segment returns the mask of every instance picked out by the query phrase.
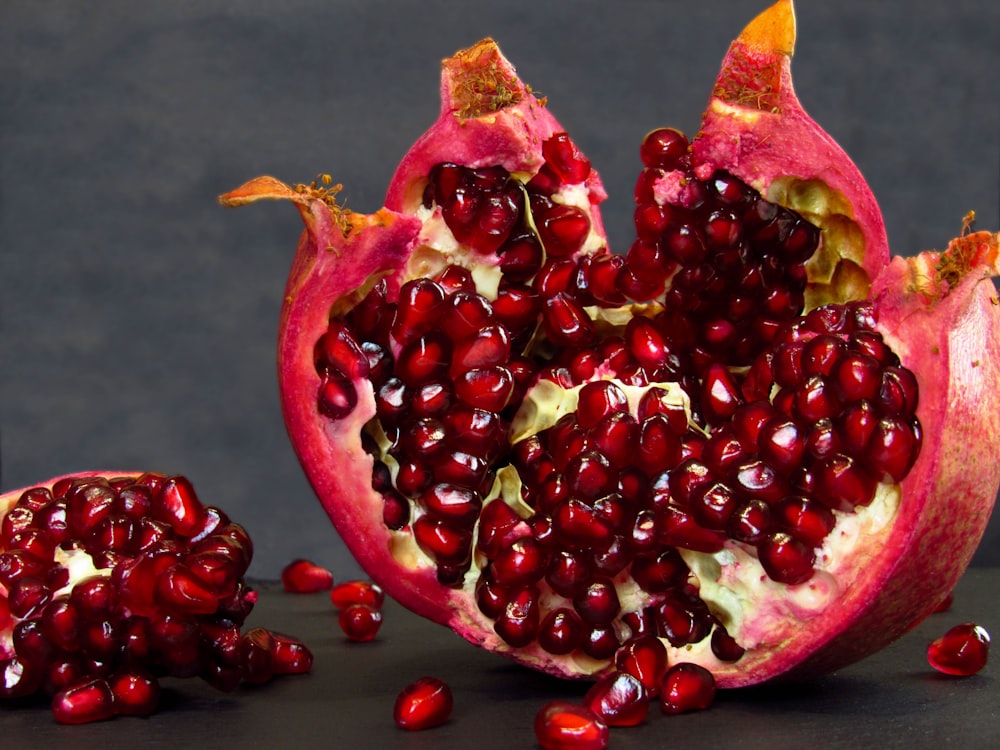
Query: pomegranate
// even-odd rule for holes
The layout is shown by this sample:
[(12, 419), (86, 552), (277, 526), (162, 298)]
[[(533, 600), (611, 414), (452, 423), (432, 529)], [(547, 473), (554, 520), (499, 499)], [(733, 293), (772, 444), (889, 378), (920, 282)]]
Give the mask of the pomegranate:
[[(892, 641), (938, 606), (965, 568), (983, 532), (1000, 480), (994, 445), (1000, 428), (1000, 310), (991, 277), (997, 274), (998, 236), (965, 232), (943, 251), (890, 259), (880, 211), (856, 166), (800, 107), (789, 74), (795, 31), (791, 0), (780, 0), (746, 27), (726, 56), (696, 138), (668, 128), (652, 130), (638, 149), (643, 167), (635, 188), (636, 240), (623, 255), (608, 250), (597, 205), (606, 197), (598, 173), (547, 108), (489, 39), (443, 61), (441, 116), (403, 158), (387, 192), (386, 207), (369, 216), (345, 210), (329, 177), (295, 187), (260, 177), (220, 198), (228, 206), (278, 198), (294, 203), (305, 223), (286, 289), (278, 352), (282, 403), (289, 434), (312, 486), (353, 555), (389, 596), (474, 643), (555, 675), (597, 678), (615, 671), (617, 655), (640, 639), (658, 638), (670, 663), (689, 662), (707, 669), (721, 688), (823, 672), (862, 658)], [(655, 683), (659, 659), (647, 645), (633, 677)]]
[(187, 478), (151, 473), (96, 472), (61, 477), (41, 485), (0, 495), (0, 675), (0, 698), (18, 698), (39, 694), (52, 696), (52, 713), (60, 723), (83, 723), (124, 715), (149, 715), (157, 709), (159, 677), (201, 677), (220, 690), (232, 690), (243, 680), (256, 683), (269, 681), (274, 675), (308, 672), (313, 660), (308, 648), (293, 637), (258, 628), (239, 632), (258, 595), (242, 579), (252, 557), (252, 543), (245, 530), (216, 508), (202, 504)]

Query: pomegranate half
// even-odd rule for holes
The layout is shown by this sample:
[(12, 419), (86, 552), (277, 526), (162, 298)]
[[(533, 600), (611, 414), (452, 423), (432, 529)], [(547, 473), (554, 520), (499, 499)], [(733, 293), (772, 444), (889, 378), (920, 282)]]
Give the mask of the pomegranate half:
[(609, 252), (597, 207), (605, 197), (599, 176), (550, 112), (488, 38), (443, 62), (441, 116), (404, 157), (388, 189), (386, 208), (367, 216), (345, 210), (327, 180), (293, 187), (263, 176), (222, 197), (227, 206), (277, 198), (294, 202), (305, 223), (286, 290), (279, 340), (280, 389), (288, 432), (310, 482), (349, 549), (386, 594), (477, 644), (554, 675), (595, 677), (613, 670), (616, 651), (650, 635), (666, 644), (669, 663), (692, 662), (710, 669), (721, 688), (834, 669), (883, 647), (937, 607), (965, 568), (984, 530), (1000, 481), (995, 445), (1000, 424), (1000, 311), (991, 277), (997, 274), (997, 235), (967, 232), (942, 252), (890, 259), (879, 207), (849, 157), (802, 111), (788, 72), (795, 34), (792, 4), (781, 0), (754, 20), (730, 47), (696, 138), (662, 127), (645, 137), (635, 195), (636, 240), (624, 255)]

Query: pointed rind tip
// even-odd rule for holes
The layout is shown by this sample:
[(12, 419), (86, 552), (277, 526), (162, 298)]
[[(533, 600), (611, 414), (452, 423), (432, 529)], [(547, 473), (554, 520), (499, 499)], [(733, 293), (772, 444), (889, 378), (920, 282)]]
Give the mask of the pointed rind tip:
[(740, 35), (737, 41), (744, 46), (760, 51), (785, 55), (792, 57), (796, 32), (793, 0), (779, 0), (761, 13), (748, 24)]

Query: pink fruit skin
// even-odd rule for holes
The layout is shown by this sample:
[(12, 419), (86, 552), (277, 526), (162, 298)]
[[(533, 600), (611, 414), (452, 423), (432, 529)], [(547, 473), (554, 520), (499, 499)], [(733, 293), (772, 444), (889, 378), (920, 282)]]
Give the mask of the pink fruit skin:
[[(725, 165), (761, 189), (793, 168), (800, 177), (819, 179), (844, 194), (865, 237), (863, 264), (880, 311), (880, 328), (906, 364), (918, 371), (922, 400), (917, 413), (924, 428), (924, 448), (903, 486), (905, 500), (885, 546), (870, 560), (858, 561), (863, 574), (836, 605), (808, 623), (792, 623), (792, 635), (778, 648), (748, 653), (735, 665), (715, 669), (720, 688), (752, 684), (785, 674), (802, 677), (840, 667), (882, 647), (932, 610), (964, 570), (984, 530), (1000, 481), (992, 446), (1000, 430), (1000, 410), (980, 407), (994, 403), (1000, 390), (1000, 314), (988, 276), (996, 274), (996, 236), (982, 241), (994, 249), (981, 255), (974, 269), (946, 295), (923, 296), (909, 292), (909, 262), (897, 258), (888, 266), (883, 225), (875, 203), (855, 167), (801, 109), (793, 95), (787, 70), (793, 32), (790, 1), (781, 0), (733, 46), (719, 78), (723, 84), (741, 68), (777, 64), (781, 82), (777, 112), (721, 107), (716, 96), (692, 149), (695, 159), (706, 165)], [(269, 197), (292, 200), (306, 223), (288, 283), (279, 344), (279, 380), (287, 428), (312, 486), (357, 561), (390, 595), (415, 612), (450, 627), (468, 640), (554, 674), (578, 678), (577, 668), (534, 647), (512, 652), (493, 632), (491, 622), (480, 614), (470, 593), (439, 585), (432, 566), (413, 567), (393, 556), (393, 534), (382, 523), (381, 499), (368, 483), (373, 460), (361, 449), (360, 427), (376, 413), (371, 385), (359, 382), (358, 405), (349, 418), (334, 422), (318, 416), (315, 404), (319, 380), (313, 362), (313, 345), (326, 329), (331, 304), (344, 310), (367, 280), (399, 270), (418, 240), (419, 221), (385, 209), (367, 218), (332, 208), (327, 200), (267, 178), (258, 178), (221, 199), (230, 206)], [(525, 171), (538, 162), (541, 137), (558, 129), (546, 111), (530, 99), (485, 119), (502, 124), (480, 128), (480, 120), (458, 127), (447, 79), (441, 119), (404, 159), (388, 193), (387, 203), (396, 208), (413, 207), (415, 180), (438, 161), (468, 159), (470, 164), (502, 162), (509, 171)]]

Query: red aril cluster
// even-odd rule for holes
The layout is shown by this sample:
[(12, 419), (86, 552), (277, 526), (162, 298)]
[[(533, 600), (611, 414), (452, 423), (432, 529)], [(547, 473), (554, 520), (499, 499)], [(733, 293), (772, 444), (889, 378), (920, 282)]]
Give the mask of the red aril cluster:
[(375, 638), (383, 622), (382, 606), (384, 602), (384, 593), (378, 585), (366, 580), (353, 580), (336, 585), (330, 592), (331, 602), (337, 611), (338, 624), (347, 639), (354, 642), (368, 642)]
[(233, 690), (241, 681), (266, 682), (276, 674), (308, 672), (313, 658), (306, 647), (294, 638), (257, 628), (242, 634), (241, 628), (257, 597), (242, 580), (252, 556), (252, 544), (245, 530), (216, 508), (203, 505), (185, 477), (148, 473), (139, 475), (77, 475), (3, 496), (5, 512), (0, 530), (0, 585), (5, 606), (0, 631), (3, 682), (0, 696), (11, 699), (40, 693), (53, 696), (53, 712), (59, 722), (82, 723), (119, 715), (148, 715), (157, 708), (158, 677), (201, 677), (218, 689)]

